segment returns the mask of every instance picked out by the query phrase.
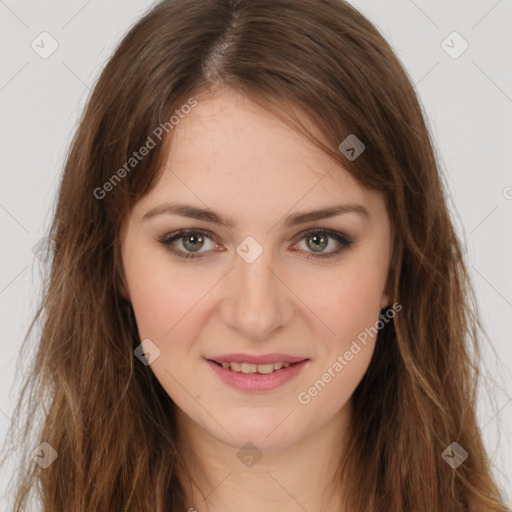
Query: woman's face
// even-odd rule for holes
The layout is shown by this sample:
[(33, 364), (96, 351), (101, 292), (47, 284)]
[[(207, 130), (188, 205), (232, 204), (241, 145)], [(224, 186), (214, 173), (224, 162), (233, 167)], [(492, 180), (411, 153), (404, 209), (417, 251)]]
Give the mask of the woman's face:
[[(177, 406), (178, 415), (191, 426), (236, 448), (250, 442), (260, 449), (285, 448), (348, 416), (351, 395), (367, 369), (375, 345), (374, 329), (381, 309), (390, 303), (384, 291), (390, 255), (390, 223), (382, 195), (361, 187), (351, 175), (287, 125), (241, 95), (225, 91), (215, 97), (204, 97), (173, 129), (173, 142), (163, 175), (152, 191), (138, 202), (122, 228), (122, 256), (127, 287), (122, 292), (131, 301), (141, 338), (152, 371)], [(312, 214), (338, 205), (340, 213), (329, 216)], [(300, 362), (278, 370), (281, 363)], [(217, 362), (238, 363), (225, 368)], [(266, 363), (256, 367), (246, 363)]]

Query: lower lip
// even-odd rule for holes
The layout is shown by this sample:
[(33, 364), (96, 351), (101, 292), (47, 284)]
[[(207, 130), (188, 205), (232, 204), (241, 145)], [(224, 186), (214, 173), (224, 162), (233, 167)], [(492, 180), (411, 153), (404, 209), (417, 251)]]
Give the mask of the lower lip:
[(308, 359), (273, 372), (269, 374), (261, 374), (257, 373), (247, 374), (239, 372), (220, 366), (216, 363), (209, 360), (207, 362), (217, 375), (227, 384), (239, 390), (252, 392), (263, 391), (269, 391), (275, 389), (289, 381), (299, 374), (309, 361), (309, 359)]

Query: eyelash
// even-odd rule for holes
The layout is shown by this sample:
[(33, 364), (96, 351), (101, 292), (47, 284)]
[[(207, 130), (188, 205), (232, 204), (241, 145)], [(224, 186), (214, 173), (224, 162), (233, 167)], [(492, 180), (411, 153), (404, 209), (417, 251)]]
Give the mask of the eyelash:
[[(300, 241), (310, 235), (315, 234), (319, 234), (327, 236), (335, 240), (341, 245), (336, 249), (328, 253), (322, 254), (309, 253), (306, 259), (327, 259), (338, 255), (354, 243), (343, 233), (323, 228), (320, 229), (309, 229), (297, 234), (296, 240)], [(172, 233), (162, 239), (158, 240), (168, 251), (181, 258), (186, 259), (200, 258), (204, 256), (200, 254), (193, 254), (174, 249), (171, 244), (175, 241), (187, 235), (194, 234), (201, 234), (215, 241), (209, 232), (199, 229), (188, 229)]]

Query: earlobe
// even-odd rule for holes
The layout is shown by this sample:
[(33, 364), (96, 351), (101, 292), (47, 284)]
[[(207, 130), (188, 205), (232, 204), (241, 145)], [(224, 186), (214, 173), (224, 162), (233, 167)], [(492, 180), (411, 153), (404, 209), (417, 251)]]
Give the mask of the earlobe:
[(125, 284), (125, 280), (123, 275), (122, 274), (119, 278), (118, 283), (119, 281), (118, 289), (121, 294), (125, 300), (130, 301), (130, 297)]
[(391, 301), (388, 293), (385, 291), (382, 295), (380, 304), (381, 310), (386, 308), (391, 305)]
[(390, 305), (391, 301), (390, 301), (388, 296), (387, 295), (383, 295), (381, 300), (381, 304), (380, 305), (381, 309), (384, 309)]
[(116, 272), (116, 279), (117, 289), (125, 300), (130, 301), (130, 297), (128, 291), (128, 287), (126, 284), (126, 280), (125, 275), (124, 268), (121, 261), (121, 263), (120, 267)]
[(125, 298), (128, 302), (129, 300), (129, 295), (125, 288), (123, 284), (120, 284), (119, 289), (120, 292), (124, 299)]
[(381, 310), (391, 306), (392, 303), (393, 289), (388, 276), (388, 279), (385, 286), (381, 297), (381, 301), (380, 304)]

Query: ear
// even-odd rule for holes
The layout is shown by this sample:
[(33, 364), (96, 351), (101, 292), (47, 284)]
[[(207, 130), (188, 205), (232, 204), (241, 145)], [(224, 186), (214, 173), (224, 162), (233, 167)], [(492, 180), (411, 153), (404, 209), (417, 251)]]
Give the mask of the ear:
[(381, 301), (380, 306), (381, 310), (387, 307), (391, 304), (391, 302), (388, 295), (385, 293), (384, 293), (381, 298)]
[(121, 283), (119, 286), (119, 290), (122, 296), (128, 301), (130, 300), (129, 295), (124, 285), (124, 284)]
[(392, 294), (390, 288), (389, 281), (386, 285), (382, 295), (380, 304), (381, 310), (391, 305), (392, 301), (391, 298)]
[(121, 294), (125, 300), (130, 301), (130, 296), (128, 292), (128, 288), (125, 282), (125, 279), (124, 272), (121, 272), (118, 278), (118, 289)]

